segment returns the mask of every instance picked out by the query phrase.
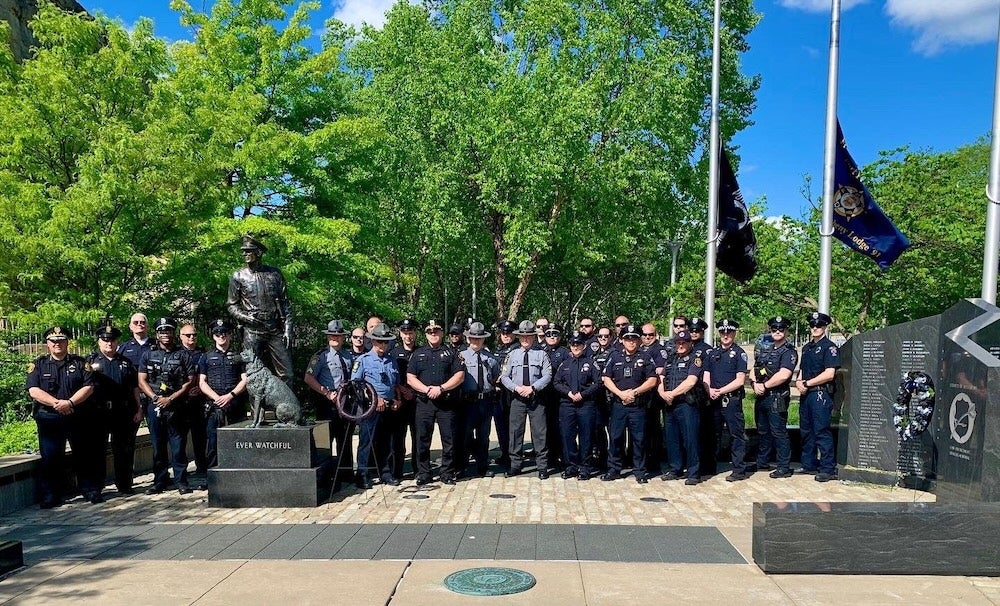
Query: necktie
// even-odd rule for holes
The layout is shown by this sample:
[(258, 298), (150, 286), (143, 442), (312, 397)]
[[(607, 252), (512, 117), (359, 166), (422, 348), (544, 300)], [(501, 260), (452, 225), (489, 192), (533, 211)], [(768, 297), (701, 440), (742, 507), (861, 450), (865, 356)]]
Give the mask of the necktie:
[(529, 350), (525, 349), (523, 357), (522, 376), (522, 383), (525, 387), (531, 385), (530, 373), (529, 360)]
[(483, 361), (482, 358), (481, 353), (477, 351), (476, 355), (477, 357), (477, 389), (478, 393), (483, 393), (484, 389)]
[(336, 355), (340, 362), (342, 370), (343, 375), (342, 376), (341, 383), (346, 382), (350, 376), (347, 365), (343, 357), (338, 352)]

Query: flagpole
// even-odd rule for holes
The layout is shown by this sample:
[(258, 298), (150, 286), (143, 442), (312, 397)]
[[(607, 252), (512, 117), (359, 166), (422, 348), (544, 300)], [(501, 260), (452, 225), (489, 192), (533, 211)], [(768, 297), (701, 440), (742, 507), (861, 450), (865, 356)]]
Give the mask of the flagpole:
[(998, 47), (994, 97), (994, 107), (989, 180), (987, 191), (988, 202), (987, 209), (987, 225), (985, 239), (982, 291), (982, 298), (995, 306), (997, 295), (998, 262), (1000, 262), (1000, 217), (1000, 34), (998, 34)]
[(820, 260), (818, 306), (818, 312), (830, 313), (830, 297), (833, 233), (833, 206), (835, 171), (835, 159), (837, 124), (837, 109), (840, 32), (840, 0), (832, 0), (831, 34), (830, 39), (825, 149), (822, 218), (820, 233)]
[(717, 256), (719, 184), (719, 111), (720, 79), (720, 46), (721, 0), (715, 0), (714, 11), (713, 46), (711, 98), (710, 139), (709, 160), (710, 158), (709, 193), (706, 266), (705, 308), (705, 320), (708, 325), (704, 338), (706, 343), (712, 344), (714, 332), (715, 279)]

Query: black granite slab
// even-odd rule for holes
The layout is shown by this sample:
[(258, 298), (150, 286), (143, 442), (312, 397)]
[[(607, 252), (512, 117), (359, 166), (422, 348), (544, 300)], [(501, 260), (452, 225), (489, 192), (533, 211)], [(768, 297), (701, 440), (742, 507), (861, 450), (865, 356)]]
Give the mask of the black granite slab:
[(227, 559), (252, 559), (280, 536), (289, 530), (290, 526), (286, 525), (260, 525), (215, 555), (212, 559), (216, 560)]
[(317, 467), (300, 469), (233, 469), (213, 468), (208, 471), (208, 503), (210, 507), (234, 508), (249, 507), (315, 507), (326, 500), (330, 493), (330, 483), (327, 465)]
[(501, 525), (497, 524), (470, 524), (464, 527), (460, 542), (453, 555), (454, 559), (464, 560), (479, 559), (494, 559), (499, 541)]
[(554, 525), (538, 525), (536, 529), (536, 541), (535, 558), (539, 560), (577, 560), (574, 529), (572, 525)]
[(176, 554), (171, 559), (176, 560), (211, 559), (224, 550), (254, 530), (256, 526), (248, 524), (231, 524), (216, 527), (216, 531)]
[(217, 527), (206, 525), (186, 525), (180, 532), (135, 555), (134, 559), (143, 560), (152, 560), (171, 559), (218, 531)]
[(23, 546), (21, 541), (13, 540), (2, 540), (0, 543), (0, 575), (8, 573), (24, 566)]
[(502, 526), (496, 553), (496, 559), (505, 560), (536, 560), (536, 535), (537, 525), (529, 524), (509, 524)]
[(329, 421), (320, 421), (314, 425), (284, 428), (267, 427), (253, 428), (249, 427), (249, 420), (219, 429), (218, 434), (218, 451), (219, 467), (232, 469), (307, 468), (319, 466), (331, 456), (329, 425)]
[(324, 526), (312, 524), (308, 525), (301, 524), (292, 526), (288, 530), (257, 554), (256, 559), (291, 559), (323, 531)]
[(753, 560), (766, 573), (842, 574), (906, 574), (972, 576), (1000, 576), (1000, 503), (941, 504), (930, 503), (755, 503), (753, 513)]
[(616, 542), (616, 527), (603, 525), (574, 525), (574, 532), (577, 551), (577, 559), (582, 560), (607, 561), (622, 561)]
[(361, 526), (358, 530), (344, 545), (336, 555), (336, 559), (373, 559), (395, 529), (395, 525), (387, 524), (368, 524)]
[(294, 555), (292, 559), (332, 559), (361, 528), (359, 524), (327, 525), (320, 534)]
[[(435, 524), (429, 530), (414, 556), (415, 559), (455, 559), (460, 547), (467, 539), (471, 533), (468, 526), (459, 524)], [(487, 557), (492, 558), (495, 552), (496, 540), (493, 540), (493, 552)], [(499, 537), (499, 526), (496, 526), (497, 533)]]
[(431, 529), (431, 524), (406, 524), (395, 527), (385, 541), (374, 555), (372, 559), (409, 560), (415, 556)]

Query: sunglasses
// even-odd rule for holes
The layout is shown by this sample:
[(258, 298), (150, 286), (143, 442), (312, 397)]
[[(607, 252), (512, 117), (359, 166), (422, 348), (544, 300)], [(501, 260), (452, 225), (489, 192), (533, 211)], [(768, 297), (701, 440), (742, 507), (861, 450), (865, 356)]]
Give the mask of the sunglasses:
[(786, 332), (787, 329), (785, 328), (771, 327), (770, 330), (772, 332)]
[(45, 339), (48, 343), (56, 345), (56, 344), (60, 344), (64, 345), (68, 343), (66, 339)]
[(615, 326), (618, 327), (624, 327), (629, 325), (626, 323), (616, 323)]
[(736, 332), (736, 330), (726, 329), (721, 329), (719, 330), (720, 334), (732, 334)]
[(147, 324), (147, 321), (143, 320), (138, 320), (136, 321), (132, 321), (131, 324), (136, 325), (143, 325)]
[(364, 338), (364, 336), (362, 335), (352, 335), (351, 338), (354, 339), (358, 339), (360, 340)]
[(582, 324), (581, 322), (580, 327), (583, 328), (590, 328), (594, 327), (594, 324)]
[(598, 339), (607, 339), (611, 338), (611, 335), (609, 334), (599, 334), (598, 337)]
[(656, 333), (652, 333), (644, 332), (642, 334), (643, 337), (655, 337), (656, 335)]
[(551, 337), (557, 337), (561, 334), (557, 331), (552, 330), (554, 331), (549, 331), (545, 332), (544, 336), (548, 338)]
[(536, 325), (536, 329), (541, 330), (547, 330), (549, 326), (548, 324), (538, 324), (540, 325)]
[(182, 337), (193, 338), (197, 336), (197, 333), (181, 333), (181, 335)]

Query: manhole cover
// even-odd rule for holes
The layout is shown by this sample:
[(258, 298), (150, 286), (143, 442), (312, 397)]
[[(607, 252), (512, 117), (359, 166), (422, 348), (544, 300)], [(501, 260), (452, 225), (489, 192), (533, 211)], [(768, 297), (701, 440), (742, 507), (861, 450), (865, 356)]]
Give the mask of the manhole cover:
[(668, 502), (668, 499), (660, 497), (654, 497), (649, 496), (645, 497), (641, 497), (640, 500), (644, 502), (655, 503), (663, 503)]
[(515, 569), (494, 567), (484, 567), (458, 571), (446, 577), (444, 584), (450, 590), (460, 594), (478, 596), (489, 596), (508, 595), (523, 592), (533, 587), (537, 580), (527, 572)]
[(404, 499), (428, 499), (430, 495), (422, 494), (409, 494), (402, 497)]
[(514, 499), (517, 497), (513, 494), (499, 493), (489, 494), (489, 498), (502, 499)]

